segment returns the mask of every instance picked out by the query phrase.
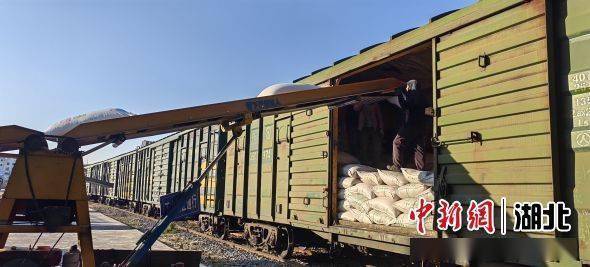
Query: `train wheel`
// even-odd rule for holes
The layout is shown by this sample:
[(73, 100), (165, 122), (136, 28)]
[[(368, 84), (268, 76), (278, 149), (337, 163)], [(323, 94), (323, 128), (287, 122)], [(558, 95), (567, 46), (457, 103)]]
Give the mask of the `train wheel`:
[(199, 220), (199, 231), (202, 233), (206, 233), (209, 229), (209, 223), (203, 220)]
[(278, 229), (277, 245), (275, 248), (278, 256), (284, 259), (288, 258), (292, 255), (294, 247), (294, 239), (292, 229), (287, 227), (281, 226)]
[(227, 221), (223, 218), (219, 218), (213, 225), (213, 230), (212, 232), (215, 237), (225, 240), (228, 238), (229, 234), (228, 228), (226, 222)]

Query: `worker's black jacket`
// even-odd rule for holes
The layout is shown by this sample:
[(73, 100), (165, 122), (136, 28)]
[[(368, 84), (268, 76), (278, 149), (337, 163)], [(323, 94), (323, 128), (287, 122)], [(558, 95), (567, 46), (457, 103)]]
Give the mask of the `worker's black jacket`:
[(412, 127), (420, 127), (424, 125), (428, 120), (428, 118), (425, 114), (425, 108), (429, 107), (429, 104), (421, 93), (417, 90), (406, 91), (404, 86), (397, 89), (399, 94), (398, 99), (401, 108), (404, 113), (404, 119), (403, 128)]

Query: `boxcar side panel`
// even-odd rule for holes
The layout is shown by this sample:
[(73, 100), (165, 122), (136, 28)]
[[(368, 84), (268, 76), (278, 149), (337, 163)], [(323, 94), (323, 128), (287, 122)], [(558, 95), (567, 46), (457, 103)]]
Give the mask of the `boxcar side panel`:
[(274, 221), (273, 213), (275, 180), (273, 179), (274, 175), (274, 161), (275, 157), (274, 155), (275, 133), (274, 116), (262, 117), (262, 125), (263, 129), (262, 134), (262, 140), (261, 167), (260, 196), (260, 219), (268, 221)]
[(559, 40), (565, 42), (556, 53), (558, 58), (563, 59), (565, 63), (558, 71), (560, 82), (560, 103), (564, 108), (559, 119), (563, 118), (568, 123), (561, 128), (565, 131), (564, 136), (570, 137), (564, 145), (565, 164), (568, 168), (564, 176), (575, 178), (565, 185), (568, 189), (573, 188), (574, 200), (574, 206), (577, 211), (577, 231), (579, 242), (580, 259), (586, 263), (590, 262), (590, 203), (588, 199), (590, 195), (590, 148), (590, 19), (590, 7), (586, 0), (569, 0), (567, 1), (554, 1), (560, 3), (562, 9), (559, 20), (565, 19), (565, 32), (566, 38)]
[[(220, 213), (223, 209), (225, 172), (226, 158), (222, 157), (212, 169), (210, 176), (208, 177), (209, 181), (207, 200), (207, 211), (213, 213)], [(209, 151), (209, 162), (211, 163), (215, 158), (221, 149), (226, 143), (226, 133), (222, 132), (220, 125), (213, 125), (211, 128), (211, 133)]]
[(259, 219), (260, 201), (260, 162), (261, 150), (260, 145), (262, 144), (260, 140), (262, 127), (260, 125), (262, 121), (261, 119), (256, 119), (250, 124), (249, 137), (249, 148), (248, 155), (249, 159), (248, 164), (248, 170), (247, 211), (247, 218), (254, 219)]
[[(237, 152), (236, 154), (237, 146), (235, 141), (229, 147), (226, 153), (226, 162), (224, 200), (224, 206), (223, 213), (226, 215), (235, 215), (235, 201), (236, 179), (236, 169), (237, 167), (236, 162)], [(234, 135), (230, 132), (228, 132), (228, 139)]]
[[(506, 213), (510, 225), (515, 222), (510, 209), (515, 201), (538, 201), (544, 203), (554, 200), (552, 140), (549, 99), (547, 30), (544, 0), (528, 2), (441, 37), (436, 44), (436, 81), (438, 116), (436, 122), (438, 138), (445, 144), (438, 149), (438, 171), (448, 184), (448, 200), (460, 200), (463, 205), (469, 205), (470, 200), (491, 199), (498, 205), (505, 196), (509, 209)], [(472, 132), (481, 135), (482, 141), (477, 143), (469, 139)], [(466, 231), (460, 235), (479, 235), (483, 233), (471, 233)]]
[(237, 156), (236, 161), (236, 185), (235, 196), (235, 215), (241, 217), (245, 217), (247, 211), (248, 177), (248, 165), (249, 157), (248, 159), (249, 143), (249, 126), (246, 126), (244, 131), (242, 135), (236, 140), (236, 152)]
[(170, 142), (163, 143), (158, 143), (155, 147), (151, 148), (153, 154), (152, 161), (153, 167), (152, 172), (151, 195), (151, 199), (153, 203), (158, 203), (161, 196), (167, 194), (168, 184), (169, 165), (169, 161), (171, 158), (169, 152)]
[(328, 223), (328, 194), (329, 162), (330, 114), (327, 106), (303, 111), (294, 112), (292, 116), (292, 131), (290, 135), (290, 154), (289, 205), (290, 221), (324, 225)]
[(282, 114), (275, 117), (275, 129), (274, 140), (275, 146), (274, 148), (276, 163), (274, 172), (275, 188), (274, 194), (275, 198), (274, 215), (275, 221), (282, 223), (288, 223), (289, 216), (288, 209), (289, 186), (290, 172), (289, 168), (290, 164), (290, 146), (291, 124), (291, 120), (292, 118), (290, 113), (286, 114)]

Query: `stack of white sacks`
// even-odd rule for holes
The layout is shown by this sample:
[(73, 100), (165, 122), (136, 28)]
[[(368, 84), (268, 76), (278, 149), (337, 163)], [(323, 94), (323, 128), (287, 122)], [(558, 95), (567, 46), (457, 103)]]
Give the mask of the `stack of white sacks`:
[[(434, 193), (432, 189), (434, 181), (433, 172), (402, 168), (402, 172), (397, 172), (386, 170), (380, 170), (367, 166), (356, 164), (349, 164), (342, 168), (339, 183), (339, 220), (356, 221), (363, 223), (394, 226), (415, 227), (415, 223), (410, 218), (410, 210), (418, 207), (420, 198), (430, 201), (434, 201)], [(432, 217), (425, 219), (427, 229), (432, 229)]]

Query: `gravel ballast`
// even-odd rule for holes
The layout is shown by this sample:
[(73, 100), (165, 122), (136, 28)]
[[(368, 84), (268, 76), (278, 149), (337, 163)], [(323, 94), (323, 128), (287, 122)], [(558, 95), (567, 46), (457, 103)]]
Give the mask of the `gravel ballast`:
[[(175, 223), (169, 227), (158, 240), (173, 248), (179, 250), (196, 250), (202, 252), (202, 262), (204, 265), (219, 266), (225, 266), (229, 265), (234, 266), (270, 266), (283, 265), (282, 263), (262, 257), (250, 252), (229, 246), (213, 239), (195, 235), (185, 231), (178, 230)], [(120, 209), (99, 204), (91, 203), (89, 207), (132, 227), (144, 232), (148, 231), (155, 225), (156, 221), (137, 214), (134, 214)]]

